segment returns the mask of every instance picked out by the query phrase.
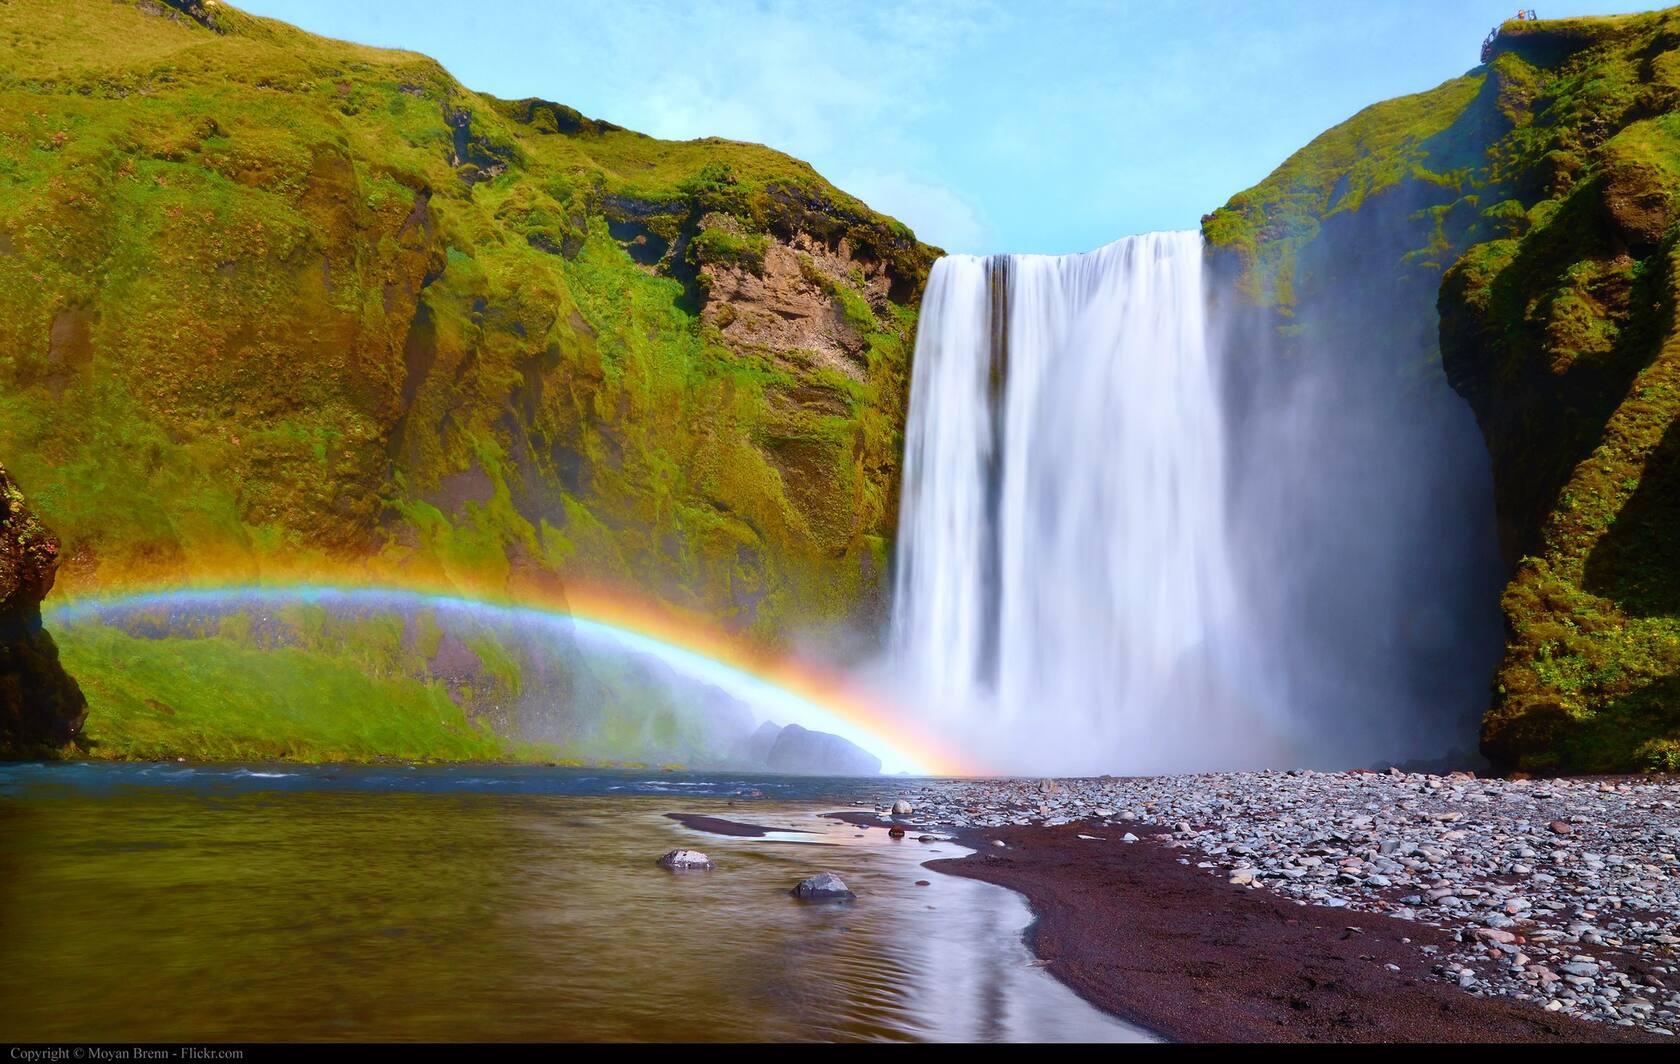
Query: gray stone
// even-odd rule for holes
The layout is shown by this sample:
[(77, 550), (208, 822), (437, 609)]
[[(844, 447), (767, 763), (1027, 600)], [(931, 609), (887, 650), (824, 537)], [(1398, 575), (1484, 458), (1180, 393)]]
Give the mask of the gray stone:
[(856, 896), (837, 875), (829, 872), (823, 872), (805, 879), (795, 886), (791, 893), (801, 900), (815, 902), (855, 900)]
[(686, 849), (675, 849), (658, 858), (657, 862), (660, 866), (673, 871), (710, 870), (715, 865), (703, 852)]

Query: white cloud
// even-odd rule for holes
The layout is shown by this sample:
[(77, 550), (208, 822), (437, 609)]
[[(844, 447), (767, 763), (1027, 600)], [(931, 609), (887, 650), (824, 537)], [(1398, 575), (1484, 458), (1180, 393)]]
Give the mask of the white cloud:
[(699, 4), (682, 8), (643, 0), (578, 13), (548, 39), (563, 99), (585, 111), (661, 138), (685, 139), (712, 135), (763, 143), (808, 161), (838, 186), (910, 225), (924, 240), (954, 249), (981, 248), (991, 231), (977, 205), (932, 176), (929, 139), (915, 130), (917, 123), (936, 119), (944, 105), (932, 82), (945, 68), (944, 60), (1001, 17), (989, 3), (948, 2), (905, 11), (867, 2), (819, 7), (784, 2)]

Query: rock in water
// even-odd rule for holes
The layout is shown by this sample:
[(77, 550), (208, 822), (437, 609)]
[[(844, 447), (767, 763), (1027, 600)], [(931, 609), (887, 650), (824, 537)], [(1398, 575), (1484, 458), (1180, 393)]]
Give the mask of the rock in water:
[(686, 849), (678, 849), (669, 852), (659, 858), (657, 863), (662, 867), (675, 871), (708, 870), (713, 868), (714, 864), (703, 852)]
[(807, 729), (795, 724), (788, 724), (778, 733), (766, 759), (766, 766), (773, 771), (793, 774), (814, 775), (879, 775), (881, 760), (839, 736)]
[(837, 875), (829, 872), (823, 872), (803, 880), (792, 889), (791, 894), (804, 901), (848, 901), (855, 900), (856, 896)]
[(39, 605), (53, 586), (59, 557), (59, 543), (27, 507), (21, 492), (0, 465), (0, 756), (38, 756), (56, 753), (76, 738), (87, 715), (87, 702), (76, 681), (63, 671), (55, 642), (43, 628)]
[(893, 803), (891, 811), (894, 816), (907, 816), (913, 814), (914, 808), (910, 802), (900, 799)]

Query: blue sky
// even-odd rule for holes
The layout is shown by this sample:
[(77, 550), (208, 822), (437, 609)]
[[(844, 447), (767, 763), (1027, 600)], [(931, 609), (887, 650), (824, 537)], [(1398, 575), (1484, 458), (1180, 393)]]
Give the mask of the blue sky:
[[(235, 0), (243, 7), (325, 35), (429, 53), (471, 88), (506, 97), (541, 96), (658, 137), (681, 138), (715, 135), (762, 142), (812, 162), (829, 180), (913, 226), (923, 239), (957, 252), (1086, 250), (1130, 233), (1195, 226), (1200, 216), (1256, 181), (1317, 134), (1378, 99), (1427, 89), (1474, 66), (1487, 29), (1517, 9), (1503, 2), (1407, 2), (1062, 0), (1058, 2), (827, 0), (799, 3), (758, 0), (476, 1), (446, 5), (400, 0)], [(1574, 0), (1565, 8), (1539, 10), (1544, 17), (1657, 7), (1623, 0)]]

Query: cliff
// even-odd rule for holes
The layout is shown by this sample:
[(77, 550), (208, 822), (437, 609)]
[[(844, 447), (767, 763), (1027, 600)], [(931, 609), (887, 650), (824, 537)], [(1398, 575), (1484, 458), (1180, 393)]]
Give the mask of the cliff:
[(59, 559), (59, 545), (52, 533), (41, 524), (4, 467), (0, 465), (0, 756), (51, 756), (65, 749), (76, 739), (87, 713), (87, 704), (77, 684), (61, 667), (57, 647), (42, 625), (40, 604), (53, 586)]
[(656, 141), (543, 100), (506, 101), (470, 92), (427, 57), (330, 41), (217, 4), (147, 0), (93, 5), (25, 1), (0, 7), (9, 53), (0, 86), (0, 447), (65, 541), (64, 583), (73, 591), (201, 573), (257, 577), (351, 562), (482, 591), (570, 576), (639, 587), (765, 640), (792, 626), (840, 622), (873, 607), (891, 528), (913, 311), (934, 251), (793, 159), (753, 144)]
[[(1314, 141), (1264, 182), (1206, 219), (1204, 230), (1226, 275), (1292, 344), (1300, 341), (1302, 306), (1327, 293), (1376, 329), (1348, 355), (1376, 352), (1398, 370), (1444, 376), (1471, 406), (1491, 457), (1498, 540), (1510, 577), (1501, 599), (1507, 638), (1481, 731), (1482, 749), (1499, 765), (1549, 770), (1606, 771), (1680, 767), (1680, 458), (1673, 309), (1674, 192), (1679, 185), (1680, 10), (1646, 15), (1505, 24), (1488, 63), (1428, 93), (1378, 104)], [(1409, 318), (1428, 327), (1405, 339), (1392, 332)]]
[[(235, 583), (346, 574), (377, 584), (383, 575), (490, 597), (535, 592), (559, 601), (568, 582), (635, 589), (762, 644), (838, 629), (881, 611), (917, 299), (936, 252), (799, 161), (752, 143), (655, 140), (540, 99), (502, 100), (467, 90), (428, 57), (326, 40), (216, 2), (133, 0), (93, 4), (22, 0), (0, 5), (7, 56), (0, 75), (0, 452), (64, 542), (60, 586), (73, 593), (206, 579)], [(214, 640), (62, 633), (66, 653), (91, 695), (107, 752), (201, 712), (215, 685), (176, 692), (177, 719), (159, 719), (131, 677), (218, 675), (267, 646), (225, 625)], [(446, 682), (475, 719), (497, 702), (489, 688), (525, 686), (493, 647), (451, 659), (448, 678), (413, 668), (413, 654), (315, 639), (305, 625), (282, 642), (313, 661), (418, 683)]]

